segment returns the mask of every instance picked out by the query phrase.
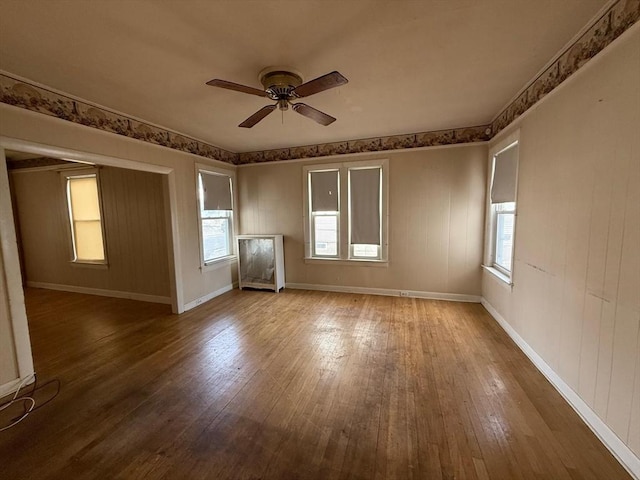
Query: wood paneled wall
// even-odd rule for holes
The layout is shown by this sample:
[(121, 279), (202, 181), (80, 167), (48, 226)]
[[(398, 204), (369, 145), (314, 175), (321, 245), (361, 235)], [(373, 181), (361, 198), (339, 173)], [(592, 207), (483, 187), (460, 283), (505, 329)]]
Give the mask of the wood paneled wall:
[(490, 274), (484, 274), (483, 296), (519, 334), (636, 455), (640, 457), (640, 134), (640, 29), (636, 28), (610, 47), (560, 89), (542, 102), (520, 125), (520, 162), (513, 292)]
[[(386, 268), (381, 266), (309, 264), (304, 261), (303, 190), (303, 165), (335, 162), (335, 159), (311, 162), (286, 162), (238, 168), (240, 217), (240, 232), (246, 234), (280, 233), (285, 235), (285, 262), (287, 283), (406, 290), (467, 295), (480, 295), (484, 220), (484, 204), (487, 148), (483, 145), (450, 148), (386, 153), (389, 162), (389, 263)], [(364, 160), (370, 157), (343, 156), (338, 161), (343, 162)]]
[(170, 298), (169, 263), (162, 177), (158, 174), (108, 167), (102, 167), (99, 172), (103, 209), (103, 224), (105, 233), (108, 264), (106, 269), (71, 264), (67, 214), (63, 186), (59, 172), (50, 170), (26, 172), (16, 171), (12, 173), (24, 255), (26, 280), (32, 282), (74, 286)]

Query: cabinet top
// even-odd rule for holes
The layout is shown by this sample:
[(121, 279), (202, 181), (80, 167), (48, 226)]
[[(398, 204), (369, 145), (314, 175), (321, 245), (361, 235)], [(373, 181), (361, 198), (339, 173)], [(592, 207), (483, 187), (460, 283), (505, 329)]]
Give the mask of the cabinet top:
[(241, 239), (250, 239), (269, 238), (275, 238), (279, 237), (281, 238), (284, 236), (281, 234), (252, 234), (248, 235), (237, 235), (236, 238), (240, 240)]

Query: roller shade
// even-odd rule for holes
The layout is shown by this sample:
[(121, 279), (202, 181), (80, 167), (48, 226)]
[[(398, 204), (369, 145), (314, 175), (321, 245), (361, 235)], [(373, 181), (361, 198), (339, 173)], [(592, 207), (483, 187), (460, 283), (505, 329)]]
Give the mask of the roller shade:
[(518, 147), (517, 145), (506, 150), (495, 156), (494, 163), (494, 168), (493, 179), (491, 189), (491, 203), (495, 203), (516, 202), (516, 196), (517, 169), (518, 157)]
[(203, 189), (203, 210), (232, 210), (232, 201), (230, 177), (225, 175), (211, 174), (204, 172), (200, 172), (200, 176)]
[(330, 171), (310, 172), (311, 190), (311, 212), (337, 212), (339, 208), (338, 197), (338, 170)]
[(374, 168), (360, 169), (349, 169), (350, 201), (351, 244), (361, 244), (380, 245), (380, 228), (381, 222), (380, 199), (381, 177), (381, 169), (378, 167)]

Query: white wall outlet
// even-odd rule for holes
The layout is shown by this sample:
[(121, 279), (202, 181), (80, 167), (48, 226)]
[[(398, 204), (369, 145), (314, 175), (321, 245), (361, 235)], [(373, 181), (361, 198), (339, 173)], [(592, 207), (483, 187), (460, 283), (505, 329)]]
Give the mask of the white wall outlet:
[(403, 297), (409, 297), (409, 292), (407, 291), (400, 291), (400, 296)]

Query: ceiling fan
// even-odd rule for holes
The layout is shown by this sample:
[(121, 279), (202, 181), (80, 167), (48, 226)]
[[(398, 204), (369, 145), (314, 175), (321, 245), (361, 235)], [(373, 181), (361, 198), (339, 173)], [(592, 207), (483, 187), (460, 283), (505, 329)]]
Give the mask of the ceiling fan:
[(251, 128), (277, 108), (284, 112), (291, 106), (294, 111), (326, 127), (337, 119), (306, 104), (299, 102), (295, 103), (291, 101), (302, 98), (345, 84), (349, 81), (338, 72), (334, 71), (307, 82), (303, 84), (301, 75), (289, 69), (274, 67), (270, 67), (260, 72), (259, 79), (263, 86), (264, 90), (219, 79), (214, 79), (206, 83), (208, 85), (268, 98), (277, 102), (273, 105), (269, 105), (262, 108), (242, 122), (238, 127)]

